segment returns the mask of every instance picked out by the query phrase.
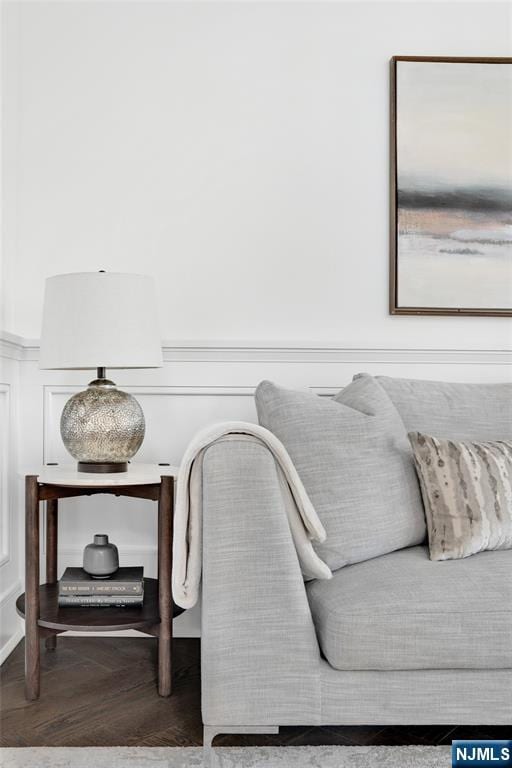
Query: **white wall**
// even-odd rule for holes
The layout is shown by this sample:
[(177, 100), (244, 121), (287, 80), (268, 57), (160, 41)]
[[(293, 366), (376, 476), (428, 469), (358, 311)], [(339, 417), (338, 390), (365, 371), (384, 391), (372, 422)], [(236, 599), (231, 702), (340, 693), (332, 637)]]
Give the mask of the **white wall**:
[[(20, 429), (18, 418), (18, 408), (20, 388), (20, 364), (17, 346), (5, 342), (0, 336), (0, 665), (22, 637), (23, 626), (15, 611), (15, 600), (22, 590), (21, 571), (21, 544), (20, 537), (22, 530), (19, 521), (21, 491), (18, 473), (19, 458), (18, 451)], [(6, 294), (4, 276), (4, 262), (5, 246), (3, 220), (7, 208), (4, 204), (5, 133), (3, 120), (0, 124), (0, 199), (3, 203), (0, 207), (0, 312), (0, 330), (3, 326)], [(0, 76), (4, 77), (7, 50), (3, 15), (0, 15)], [(5, 95), (3, 87), (0, 91), (0, 104), (3, 108)]]
[[(166, 343), (163, 370), (120, 372), (117, 381), (138, 395), (147, 415), (147, 437), (138, 458), (177, 463), (192, 433), (207, 422), (228, 418), (255, 419), (252, 391), (262, 377), (334, 393), (358, 371), (441, 379), (486, 381), (511, 379), (512, 323), (504, 318), (411, 318), (387, 316), (388, 222), (388, 60), (393, 54), (510, 55), (510, 11), (504, 3), (170, 3), (24, 2), (5, 5), (4, 90), (3, 310), (6, 334), (0, 343), (1, 381), (10, 387), (10, 467), (2, 473), (13, 502), (0, 508), (0, 520), (11, 520), (10, 566), (0, 566), (4, 654), (20, 636), (12, 602), (22, 576), (23, 511), (20, 475), (47, 461), (67, 461), (58, 433), (59, 413), (66, 398), (86, 382), (86, 372), (39, 372), (37, 342), (44, 277), (63, 271), (105, 269), (148, 272), (158, 279), (163, 338), (190, 341)], [(155, 517), (151, 504), (109, 498), (62, 501), (59, 568), (79, 562), (83, 546), (105, 522), (125, 562), (142, 562), (149, 574), (155, 567)], [(185, 634), (198, 631), (197, 614), (179, 618), (176, 631)]]
[(32, 339), (39, 336), (43, 278), (57, 272), (100, 269), (150, 272), (158, 278), (164, 339), (329, 341), (344, 346), (503, 348), (512, 345), (511, 321), (495, 319), (389, 317), (387, 313), (388, 235), (388, 60), (393, 54), (510, 55), (512, 48), (512, 11), (509, 3), (223, 2), (21, 2), (7, 8), (12, 50), (7, 73), (12, 109), (8, 103), (7, 122), (12, 141), (7, 190), (17, 202), (5, 226), (17, 228), (6, 258), (8, 294), (6, 329)]

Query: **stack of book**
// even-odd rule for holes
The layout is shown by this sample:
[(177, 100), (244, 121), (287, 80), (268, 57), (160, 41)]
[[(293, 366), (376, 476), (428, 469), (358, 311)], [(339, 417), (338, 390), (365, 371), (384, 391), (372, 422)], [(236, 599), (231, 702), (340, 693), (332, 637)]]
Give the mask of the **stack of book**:
[(66, 569), (59, 583), (59, 591), (58, 602), (60, 606), (95, 607), (139, 607), (143, 605), (144, 592), (143, 567), (121, 567), (111, 576), (105, 579), (93, 578), (81, 568), (70, 567)]

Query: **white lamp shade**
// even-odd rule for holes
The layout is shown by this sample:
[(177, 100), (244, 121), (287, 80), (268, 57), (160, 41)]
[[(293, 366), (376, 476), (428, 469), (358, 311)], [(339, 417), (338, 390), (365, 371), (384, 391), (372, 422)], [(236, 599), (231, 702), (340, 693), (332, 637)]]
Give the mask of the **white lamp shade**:
[(102, 272), (57, 275), (46, 279), (39, 367), (45, 369), (92, 369), (100, 367), (113, 368), (147, 368), (160, 367), (162, 363), (161, 341), (159, 336), (154, 285), (152, 278), (141, 275)]

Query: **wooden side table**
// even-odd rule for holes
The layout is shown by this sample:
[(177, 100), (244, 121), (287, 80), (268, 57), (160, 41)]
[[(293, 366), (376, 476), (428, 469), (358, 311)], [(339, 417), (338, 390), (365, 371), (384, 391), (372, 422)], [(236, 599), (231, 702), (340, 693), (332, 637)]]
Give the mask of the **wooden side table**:
[[(115, 631), (135, 629), (158, 638), (158, 692), (162, 697), (171, 695), (172, 619), (183, 611), (173, 604), (171, 591), (172, 535), (174, 500), (174, 478), (177, 474), (177, 468), (158, 465), (131, 464), (127, 473), (105, 474), (78, 473), (73, 467), (46, 466), (38, 475), (27, 475), (25, 479), (26, 529), (25, 543), (26, 573), (25, 591), (16, 602), (17, 611), (26, 621), (25, 656), (25, 695), (28, 700), (38, 699), (40, 691), (40, 638), (45, 637), (48, 650), (56, 648), (56, 635), (68, 630), (85, 631)], [(158, 579), (144, 578), (144, 602), (142, 608), (97, 608), (59, 607), (57, 574), (58, 499), (102, 493), (153, 500), (158, 502)], [(46, 542), (46, 583), (40, 585), (39, 548), (40, 501), (46, 501), (47, 519)]]

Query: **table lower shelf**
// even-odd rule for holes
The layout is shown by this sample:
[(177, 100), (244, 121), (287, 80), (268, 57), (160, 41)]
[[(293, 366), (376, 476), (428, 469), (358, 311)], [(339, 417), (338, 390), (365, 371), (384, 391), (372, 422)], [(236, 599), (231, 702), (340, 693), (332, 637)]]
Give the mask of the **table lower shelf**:
[[(118, 631), (130, 629), (136, 629), (144, 631), (151, 627), (156, 627), (160, 622), (158, 599), (158, 579), (144, 578), (144, 601), (141, 607), (128, 607), (124, 608), (114, 607), (62, 607), (58, 605), (58, 584), (44, 584), (39, 587), (40, 615), (38, 626), (62, 632), (70, 630), (79, 631)], [(19, 615), (25, 619), (25, 593), (16, 600), (16, 608)], [(182, 614), (183, 609), (173, 605), (173, 617)]]

